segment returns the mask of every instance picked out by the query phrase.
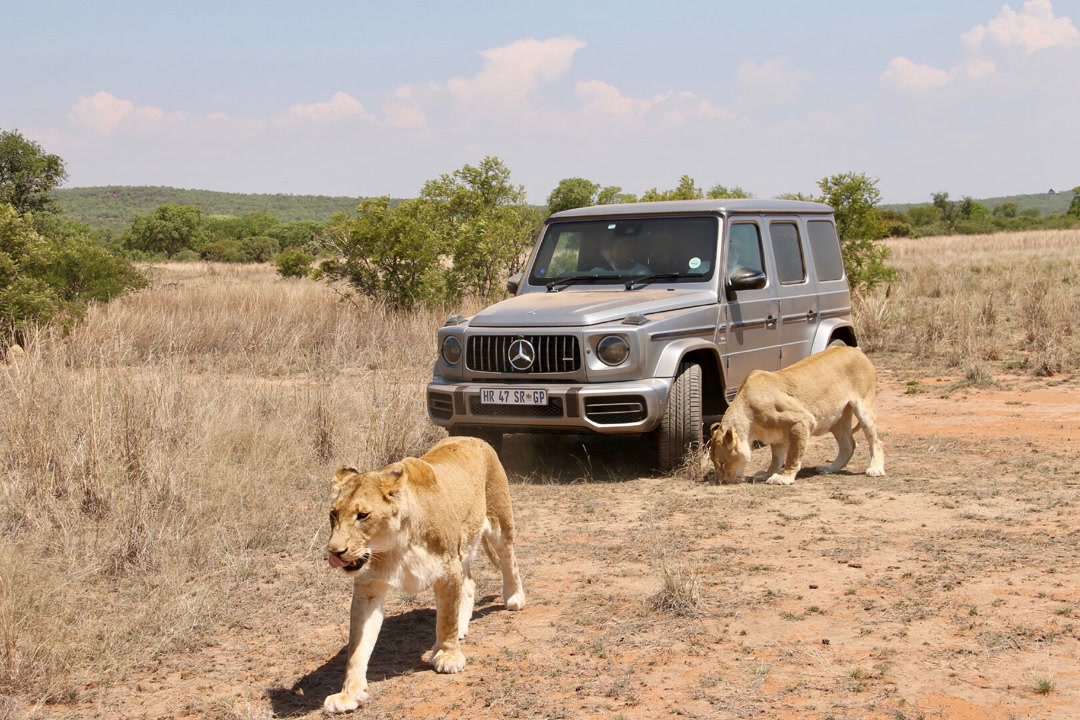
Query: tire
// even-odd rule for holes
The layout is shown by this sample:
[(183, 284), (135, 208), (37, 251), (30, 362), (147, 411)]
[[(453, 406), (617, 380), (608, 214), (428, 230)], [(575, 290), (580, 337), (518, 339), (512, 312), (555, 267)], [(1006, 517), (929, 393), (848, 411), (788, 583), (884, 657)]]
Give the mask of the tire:
[(683, 362), (673, 384), (669, 395), (666, 409), (659, 428), (659, 464), (661, 472), (670, 472), (682, 464), (691, 450), (700, 447), (703, 439), (703, 430), (701, 410), (701, 369), (698, 364), (691, 362)]
[(827, 347), (831, 348), (832, 347), (837, 347), (842, 346), (846, 347), (848, 346), (845, 340), (841, 338), (833, 338), (829, 343)]

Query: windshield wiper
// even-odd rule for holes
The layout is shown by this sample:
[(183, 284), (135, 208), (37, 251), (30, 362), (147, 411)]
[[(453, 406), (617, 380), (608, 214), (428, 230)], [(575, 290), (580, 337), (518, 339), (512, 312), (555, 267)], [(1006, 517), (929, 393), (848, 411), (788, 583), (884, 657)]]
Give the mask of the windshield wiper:
[(587, 275), (569, 276), (550, 281), (546, 285), (548, 292), (555, 291), (555, 288), (562, 286), (567, 286), (581, 282), (590, 282), (603, 279), (621, 279), (622, 276), (618, 274), (591, 274)]
[(685, 278), (699, 278), (704, 276), (704, 273), (683, 273), (676, 272), (672, 273), (667, 273), (653, 274), (635, 277), (626, 280), (624, 286), (626, 290), (630, 290), (636, 285), (643, 286), (659, 280)]

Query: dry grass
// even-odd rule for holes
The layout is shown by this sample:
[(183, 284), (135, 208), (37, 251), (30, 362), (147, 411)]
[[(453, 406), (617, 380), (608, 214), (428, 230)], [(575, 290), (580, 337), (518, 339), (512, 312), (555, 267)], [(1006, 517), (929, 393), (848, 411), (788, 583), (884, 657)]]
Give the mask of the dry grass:
[[(133, 668), (206, 645), (209, 629), (243, 627), (253, 599), (270, 583), (283, 613), (305, 586), (324, 581), (291, 567), (319, 559), (330, 473), (341, 463), (372, 467), (423, 452), (443, 433), (425, 420), (424, 391), (434, 355), (435, 332), (446, 312), (390, 316), (378, 308), (343, 302), (322, 283), (279, 280), (269, 267), (167, 264), (156, 269), (153, 287), (93, 311), (69, 338), (41, 332), (27, 349), (27, 356), (0, 369), (0, 717), (20, 703), (79, 701), (132, 672)], [(577, 541), (533, 555), (535, 564), (578, 564), (578, 577), (588, 577), (587, 556), (627, 573), (622, 588), (598, 594), (596, 585), (560, 589), (580, 598), (577, 619), (594, 638), (566, 640), (584, 646), (597, 667), (577, 658), (591, 673), (623, 642), (654, 622), (676, 634), (647, 641), (699, 654), (694, 618), (739, 618), (763, 608), (805, 624), (825, 622), (811, 604), (767, 582), (775, 569), (749, 547), (714, 539), (751, 513), (765, 513), (776, 488), (742, 487), (739, 492), (702, 483), (704, 467), (691, 463), (681, 476), (651, 481), (638, 495), (618, 467), (618, 453), (598, 455), (606, 447), (581, 446), (572, 459), (545, 455), (533, 468), (516, 467), (525, 521), (542, 528), (553, 509), (582, 527)], [(959, 368), (974, 384), (992, 379), (991, 367), (1010, 365), (1032, 373), (1072, 372), (1080, 362), (1075, 325), (1080, 297), (1080, 237), (1075, 232), (895, 242), (894, 261), (902, 276), (891, 288), (861, 300), (858, 318), (864, 344)], [(995, 535), (922, 535), (931, 566), (917, 577), (892, 580), (906, 584), (908, 603), (880, 609), (880, 620), (899, 632), (921, 615), (943, 613), (937, 598), (950, 577), (975, 581), (981, 550)], [(847, 478), (804, 508), (797, 494), (758, 541), (777, 540), (798, 531), (801, 547), (851, 561), (879, 550), (824, 526), (815, 509), (820, 504), (860, 514), (887, 503), (883, 497), (841, 492)], [(611, 514), (645, 506), (663, 522), (661, 535), (632, 521), (597, 537)], [(642, 577), (660, 574), (661, 589), (652, 596), (653, 620), (629, 611)], [(262, 698), (236, 698), (220, 710), (222, 717), (270, 717)], [(627, 677), (597, 681), (597, 694), (630, 705), (637, 696)], [(1046, 517), (1076, 503), (1074, 491), (1061, 506), (1033, 493), (1030, 510)], [(743, 678), (745, 688), (759, 688), (769, 676), (767, 663), (759, 662)], [(857, 610), (876, 594), (871, 587), (855, 586), (848, 602)], [(699, 705), (734, 713), (705, 685)], [(949, 501), (974, 506), (961, 482), (950, 488)], [(661, 564), (649, 549), (661, 546), (683, 559)], [(710, 504), (718, 493), (735, 499), (719, 511)], [(565, 670), (561, 660), (548, 659), (545, 673)], [(1025, 628), (1000, 631), (1025, 643)], [(1059, 613), (1049, 623), (1066, 625), (1073, 612)], [(572, 447), (555, 439), (534, 449)], [(924, 488), (923, 475), (906, 489)]]
[(268, 268), (182, 264), (159, 267), (154, 287), (92, 311), (84, 324), (67, 339), (41, 332), (18, 364), (0, 368), (0, 492), (0, 691), (44, 699), (70, 697), (88, 676), (106, 677), (138, 658), (183, 646), (206, 623), (216, 621), (266, 555), (307, 548), (323, 520), (321, 506), (333, 466), (344, 461), (370, 467), (425, 450), (442, 432), (424, 420), (423, 381), (430, 374), (435, 332), (445, 315), (430, 313), (399, 317), (342, 302), (322, 284), (279, 280)]
[(1046, 376), (1073, 372), (1080, 364), (1080, 230), (1067, 230), (890, 240), (891, 264), (899, 273), (898, 281), (857, 300), (855, 317), (861, 344), (870, 351), (883, 350), (908, 353), (920, 362), (961, 369), (965, 374), (984, 379), (991, 374), (991, 366)]

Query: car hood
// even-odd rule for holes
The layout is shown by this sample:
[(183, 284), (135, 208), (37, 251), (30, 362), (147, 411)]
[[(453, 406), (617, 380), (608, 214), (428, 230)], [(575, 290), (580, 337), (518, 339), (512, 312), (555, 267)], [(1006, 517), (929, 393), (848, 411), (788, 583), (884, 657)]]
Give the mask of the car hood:
[(559, 292), (529, 293), (517, 296), (492, 305), (470, 318), (469, 327), (510, 327), (517, 328), (540, 327), (583, 327), (620, 320), (632, 313), (651, 314), (718, 303), (715, 292), (704, 290), (647, 289), (626, 291), (621, 286), (616, 289), (564, 290)]

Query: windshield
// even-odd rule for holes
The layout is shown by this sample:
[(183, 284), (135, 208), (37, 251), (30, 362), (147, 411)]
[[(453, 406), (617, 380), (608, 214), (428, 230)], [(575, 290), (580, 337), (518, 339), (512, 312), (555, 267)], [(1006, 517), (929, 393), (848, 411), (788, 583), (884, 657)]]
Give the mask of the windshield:
[(719, 218), (711, 216), (687, 217), (634, 218), (556, 222), (549, 225), (543, 237), (528, 281), (530, 285), (573, 284), (572, 278), (589, 278), (583, 282), (598, 285), (623, 283), (630, 279), (657, 276), (654, 281), (675, 282), (698, 282), (710, 279), (713, 275), (719, 230)]

